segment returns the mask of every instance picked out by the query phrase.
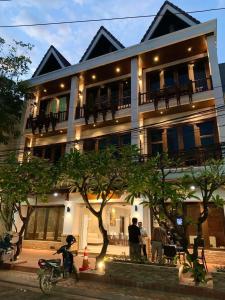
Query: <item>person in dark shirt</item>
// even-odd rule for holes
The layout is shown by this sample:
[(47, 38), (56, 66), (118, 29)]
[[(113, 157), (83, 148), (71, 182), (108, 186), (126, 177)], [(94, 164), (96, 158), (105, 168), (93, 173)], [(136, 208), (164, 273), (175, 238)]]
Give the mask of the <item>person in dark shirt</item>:
[(128, 226), (129, 238), (129, 246), (130, 256), (131, 260), (136, 260), (140, 258), (141, 257), (140, 244), (141, 235), (140, 230), (137, 225), (137, 218), (132, 218), (132, 225), (130, 225)]

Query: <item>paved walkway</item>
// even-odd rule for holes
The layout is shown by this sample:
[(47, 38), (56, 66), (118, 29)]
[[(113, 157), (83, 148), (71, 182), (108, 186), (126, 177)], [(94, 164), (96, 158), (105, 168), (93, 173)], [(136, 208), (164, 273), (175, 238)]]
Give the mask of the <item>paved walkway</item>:
[[(39, 294), (39, 297), (35, 294), (39, 293), (37, 275), (33, 273), (9, 271), (0, 271), (0, 299), (21, 299), (25, 300), (47, 299), (87, 299), (128, 300), (142, 300), (146, 299), (153, 300), (198, 300), (203, 299), (199, 297), (182, 295), (177, 293), (170, 293), (158, 291), (154, 291), (131, 287), (123, 287), (103, 282), (81, 281), (75, 284), (72, 280), (68, 279), (68, 280), (63, 282), (57, 287), (56, 292), (52, 297), (44, 297)], [(17, 293), (12, 292), (16, 287)], [(34, 293), (31, 289), (35, 289), (35, 293)], [(16, 295), (14, 298), (10, 296)], [(205, 296), (204, 300), (208, 300)], [(3, 285), (4, 290), (1, 289)], [(60, 292), (61, 297), (58, 296)], [(70, 283), (67, 282), (70, 280)]]

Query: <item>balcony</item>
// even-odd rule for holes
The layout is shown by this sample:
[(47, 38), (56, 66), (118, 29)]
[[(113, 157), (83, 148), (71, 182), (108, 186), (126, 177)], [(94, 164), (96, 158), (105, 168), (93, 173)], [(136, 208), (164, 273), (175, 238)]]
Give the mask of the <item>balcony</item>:
[(157, 110), (161, 108), (166, 108), (166, 109), (170, 108), (171, 104), (174, 106), (174, 100), (172, 104), (172, 99), (176, 99), (176, 105), (187, 104), (180, 100), (183, 96), (187, 96), (189, 101), (187, 102), (192, 103), (193, 99), (193, 95), (196, 94), (209, 91), (213, 89), (211, 77), (207, 77), (209, 78), (205, 78), (193, 81), (189, 81), (188, 83), (184, 85), (180, 85), (168, 86), (162, 89), (150, 92), (140, 93), (139, 96), (139, 105), (152, 104), (154, 105), (154, 109)]
[[(177, 163), (178, 161), (178, 166), (181, 167), (200, 166), (204, 165), (204, 164), (207, 160), (214, 159), (219, 160), (217, 159), (222, 159), (222, 153), (224, 145), (222, 144), (213, 144), (206, 147), (206, 146), (195, 147), (189, 150), (170, 153), (167, 155)], [(152, 156), (153, 155), (149, 154), (145, 156), (144, 160), (145, 159)]]
[(131, 96), (125, 96), (119, 99), (113, 99), (107, 96), (97, 97), (95, 103), (91, 105), (86, 105), (85, 103), (82, 107), (77, 105), (76, 109), (75, 118), (76, 119), (84, 118), (86, 123), (87, 124), (88, 124), (89, 118), (92, 116), (94, 120), (94, 124), (97, 120), (99, 115), (102, 115), (104, 121), (106, 120), (106, 116), (108, 112), (112, 114), (112, 119), (114, 119), (117, 111), (129, 108), (131, 107)]
[(62, 112), (46, 114), (40, 114), (36, 117), (34, 119), (31, 115), (27, 120), (26, 129), (32, 129), (32, 133), (35, 134), (37, 129), (38, 131), (38, 133), (41, 134), (44, 129), (47, 134), (50, 128), (51, 128), (53, 132), (55, 131), (58, 123), (60, 123), (64, 122), (68, 120), (68, 111), (62, 111)]

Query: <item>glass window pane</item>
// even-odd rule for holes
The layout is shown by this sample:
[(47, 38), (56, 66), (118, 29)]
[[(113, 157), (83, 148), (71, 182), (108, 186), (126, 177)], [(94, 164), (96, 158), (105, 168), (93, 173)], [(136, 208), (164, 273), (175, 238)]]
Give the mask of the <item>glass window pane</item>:
[(46, 215), (46, 208), (36, 208), (37, 210), (37, 226), (35, 235), (35, 239), (44, 239), (44, 231)]
[(94, 151), (95, 149), (95, 140), (93, 139), (87, 139), (85, 140), (84, 141), (83, 146), (83, 150), (86, 151)]
[(171, 70), (167, 70), (164, 72), (165, 86), (173, 86), (174, 84), (174, 72)]
[(184, 146), (184, 150), (189, 150), (195, 147), (195, 140), (194, 133), (194, 129), (192, 125), (185, 125), (182, 127), (183, 135), (183, 140)]
[(152, 144), (151, 147), (152, 151), (152, 155), (154, 155), (161, 154), (163, 151), (163, 144), (161, 143), (157, 143), (159, 144)]
[(181, 85), (185, 85), (187, 84), (189, 80), (188, 72), (188, 68), (187, 66), (183, 66), (179, 68), (178, 71), (178, 80), (180, 85), (183, 86)]
[(57, 224), (58, 212), (58, 207), (50, 207), (52, 208), (48, 208), (49, 212), (48, 217), (47, 229), (46, 236), (46, 240), (54, 240), (55, 238), (56, 228)]
[(150, 85), (149, 84), (150, 90), (150, 92), (156, 91), (160, 89), (160, 81), (159, 72), (155, 73), (150, 73), (149, 81)]
[(64, 95), (64, 97), (59, 98), (59, 110), (60, 112), (67, 111), (67, 99)]
[(154, 130), (150, 131), (151, 141), (152, 142), (158, 142), (162, 141), (162, 132), (164, 132), (160, 129), (158, 130)]
[(61, 238), (63, 231), (64, 215), (64, 209), (66, 208), (62, 207), (59, 207), (59, 220), (58, 229), (58, 233), (56, 237), (58, 241), (61, 241)]
[(50, 112), (55, 113), (57, 113), (57, 99), (53, 99), (51, 102), (51, 107)]
[(131, 134), (129, 133), (127, 134), (125, 134), (120, 136), (120, 140), (121, 146), (126, 145), (130, 145), (131, 143)]
[(214, 138), (212, 137), (202, 137), (201, 140), (201, 145), (203, 146), (207, 146), (215, 144), (214, 143)]
[(214, 125), (213, 121), (210, 121), (206, 122), (199, 124), (200, 132), (201, 137), (203, 135), (210, 135), (212, 134), (213, 136), (214, 130)]
[(205, 66), (205, 62), (201, 61), (196, 63), (195, 62), (194, 68), (194, 72), (195, 80), (197, 80), (205, 78), (206, 76)]
[(169, 128), (167, 131), (167, 136), (168, 152), (170, 153), (174, 153), (175, 151), (175, 153), (179, 151), (178, 141), (178, 137), (177, 128)]

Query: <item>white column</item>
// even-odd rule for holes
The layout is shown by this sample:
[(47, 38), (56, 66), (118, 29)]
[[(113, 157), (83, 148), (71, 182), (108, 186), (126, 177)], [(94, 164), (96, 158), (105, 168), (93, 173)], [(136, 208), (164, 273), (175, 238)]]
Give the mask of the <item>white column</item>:
[[(209, 63), (210, 71), (212, 79), (214, 96), (215, 100), (215, 107), (218, 108), (224, 105), (224, 100), (222, 86), (219, 68), (217, 54), (216, 39), (214, 35), (211, 35), (206, 37), (207, 44)], [(225, 110), (224, 108), (220, 109), (218, 113), (217, 111), (217, 121), (219, 133), (220, 142), (225, 142), (225, 127), (221, 126), (223, 125), (224, 116), (220, 116), (224, 114)]]
[(160, 89), (163, 89), (165, 85), (164, 70), (161, 70), (159, 76), (160, 74)]
[(74, 235), (79, 235), (79, 215), (80, 213), (78, 204), (74, 201), (65, 201), (64, 221), (63, 228), (63, 235), (73, 234)]
[(78, 101), (79, 87), (79, 80), (77, 76), (73, 76), (71, 80), (70, 98), (69, 105), (68, 123), (67, 134), (67, 141), (66, 152), (69, 152), (73, 147), (74, 149), (73, 143), (69, 143), (69, 142), (74, 141), (75, 137), (74, 122), (75, 116), (75, 112), (76, 102)]
[(139, 199), (135, 199), (135, 200), (131, 208), (131, 218), (135, 217), (136, 218), (137, 218), (139, 223), (139, 221), (142, 222), (143, 222), (143, 216), (144, 218), (143, 211), (143, 205), (139, 204), (141, 203), (141, 200)]
[(194, 64), (188, 64), (188, 74), (189, 78), (192, 82), (193, 92), (195, 92), (195, 85), (194, 80), (195, 82), (194, 69)]
[(138, 129), (139, 127), (138, 112), (139, 108), (138, 97), (139, 89), (138, 70), (138, 57), (135, 57), (131, 59), (131, 130), (132, 128), (131, 136), (131, 144), (133, 145), (137, 145), (139, 148), (139, 133)]

